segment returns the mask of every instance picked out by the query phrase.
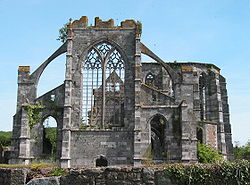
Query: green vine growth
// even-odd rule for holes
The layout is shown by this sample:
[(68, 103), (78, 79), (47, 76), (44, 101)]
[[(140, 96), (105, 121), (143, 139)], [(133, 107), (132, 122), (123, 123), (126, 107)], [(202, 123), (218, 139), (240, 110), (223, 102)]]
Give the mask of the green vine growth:
[(142, 31), (142, 23), (139, 21), (137, 21), (136, 24), (136, 33), (139, 35), (141, 35)]
[(32, 105), (30, 104), (28, 104), (24, 106), (26, 111), (27, 111), (29, 124), (30, 129), (32, 129), (35, 125), (36, 124), (41, 121), (42, 118), (41, 113), (41, 112), (44, 108), (44, 106), (40, 104), (36, 104)]

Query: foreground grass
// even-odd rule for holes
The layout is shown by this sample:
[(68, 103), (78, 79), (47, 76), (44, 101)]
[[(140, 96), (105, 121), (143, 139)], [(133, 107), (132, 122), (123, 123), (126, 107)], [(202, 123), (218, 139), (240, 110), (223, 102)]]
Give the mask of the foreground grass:
[(46, 168), (50, 168), (57, 167), (54, 164), (50, 163), (35, 163), (27, 165), (21, 164), (0, 164), (0, 168), (26, 168), (37, 169)]

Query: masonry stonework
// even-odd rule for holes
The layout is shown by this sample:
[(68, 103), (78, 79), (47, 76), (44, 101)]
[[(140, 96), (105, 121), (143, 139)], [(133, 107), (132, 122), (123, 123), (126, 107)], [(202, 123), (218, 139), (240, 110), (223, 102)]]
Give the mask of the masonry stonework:
[[(88, 17), (84, 17), (67, 25), (67, 41), (31, 74), (29, 66), (20, 66), (18, 72), (18, 83), (17, 110), (13, 120), (13, 128), (12, 151), (10, 163), (23, 163), (28, 164), (38, 160), (41, 161), (50, 159), (51, 155), (44, 152), (45, 142), (45, 129), (43, 123), (46, 118), (52, 117), (57, 121), (56, 134), (56, 149), (54, 156), (57, 163), (64, 167), (96, 166), (99, 160), (104, 160), (103, 164), (112, 166), (127, 165), (143, 165), (149, 161), (156, 164), (162, 163), (185, 162), (190, 163), (197, 162), (197, 142), (207, 143), (220, 150), (225, 159), (230, 159), (232, 154), (232, 145), (227, 92), (225, 79), (220, 73), (220, 69), (213, 64), (197, 63), (168, 63), (163, 61), (140, 41), (141, 33), (141, 23), (133, 20), (122, 21), (121, 26), (115, 26), (113, 20), (103, 21), (97, 17), (94, 26), (88, 26)], [(57, 57), (66, 52), (66, 70), (64, 83), (41, 96), (37, 97), (37, 86), (40, 77), (46, 67)], [(141, 55), (146, 55), (152, 58), (155, 62), (147, 62), (141, 61)]]

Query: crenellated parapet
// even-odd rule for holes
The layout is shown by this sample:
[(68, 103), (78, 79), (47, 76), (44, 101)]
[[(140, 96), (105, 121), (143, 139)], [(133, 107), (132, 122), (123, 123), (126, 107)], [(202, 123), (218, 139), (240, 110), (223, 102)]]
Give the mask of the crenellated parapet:
[(88, 23), (88, 18), (87, 16), (83, 16), (78, 20), (76, 20), (69, 24), (68, 25), (68, 29), (141, 29), (140, 23), (133, 20), (126, 20), (121, 22), (120, 26), (115, 26), (114, 20), (112, 19), (107, 20), (109, 21), (104, 21), (98, 17), (95, 17), (95, 19), (94, 26), (89, 26)]

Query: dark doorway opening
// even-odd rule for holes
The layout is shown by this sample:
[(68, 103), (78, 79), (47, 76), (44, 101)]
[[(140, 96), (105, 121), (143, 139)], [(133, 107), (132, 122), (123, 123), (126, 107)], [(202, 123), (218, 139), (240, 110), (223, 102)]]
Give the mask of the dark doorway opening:
[(96, 158), (96, 167), (104, 167), (108, 166), (108, 162), (106, 158), (104, 156), (100, 156), (97, 160)]
[(203, 143), (203, 132), (201, 128), (197, 128), (197, 139), (199, 143)]
[(151, 121), (150, 123), (151, 127), (151, 145), (153, 157), (153, 159), (161, 159), (163, 158), (162, 155), (164, 151), (165, 136), (166, 120), (164, 116), (160, 115), (155, 115)]

